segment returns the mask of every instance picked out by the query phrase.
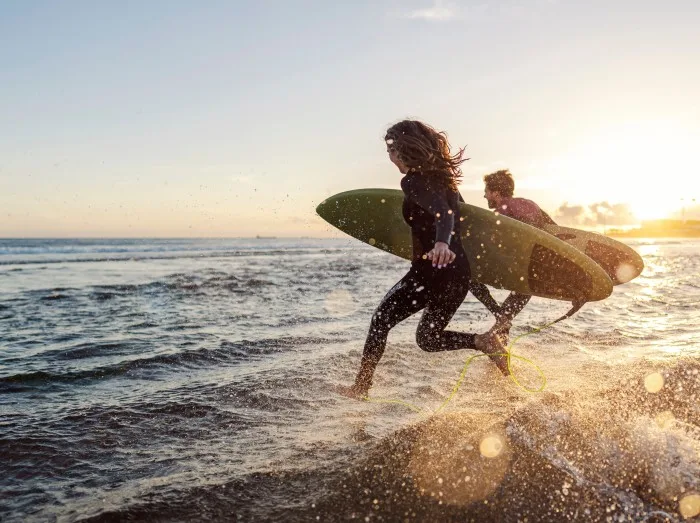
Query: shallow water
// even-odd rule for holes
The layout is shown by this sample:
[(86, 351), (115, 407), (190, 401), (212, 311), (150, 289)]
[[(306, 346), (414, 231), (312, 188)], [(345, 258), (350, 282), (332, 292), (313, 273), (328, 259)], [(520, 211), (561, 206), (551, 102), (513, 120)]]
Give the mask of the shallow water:
[[(516, 341), (513, 352), (533, 360), (547, 377), (544, 392), (530, 393), (498, 373), (484, 357), (473, 360), (456, 395), (440, 413), (432, 413), (449, 397), (471, 351), (436, 354), (420, 352), (414, 341), (417, 316), (393, 329), (370, 396), (376, 399), (401, 401), (425, 410), (419, 414), (402, 404), (355, 402), (333, 394), (332, 387), (353, 379), (372, 312), (385, 292), (404, 274), (408, 263), (350, 240), (0, 240), (0, 515), (3, 521), (97, 520), (333, 520), (554, 521), (680, 521), (689, 514), (700, 488), (700, 349), (697, 343), (700, 294), (700, 242), (693, 240), (629, 240), (646, 262), (645, 272), (601, 302), (590, 303), (569, 320)], [(569, 304), (535, 298), (518, 318), (512, 337), (564, 314)], [(468, 296), (449, 328), (467, 331), (485, 331), (492, 322), (481, 304)], [(516, 360), (514, 372), (524, 386), (536, 390), (542, 383), (534, 368)]]

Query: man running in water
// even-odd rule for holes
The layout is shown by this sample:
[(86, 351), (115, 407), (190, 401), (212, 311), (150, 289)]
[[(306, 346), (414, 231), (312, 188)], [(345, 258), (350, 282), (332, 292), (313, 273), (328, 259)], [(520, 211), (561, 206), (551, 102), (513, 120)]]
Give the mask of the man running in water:
[[(485, 189), (484, 196), (488, 203), (488, 207), (498, 213), (520, 221), (541, 229), (545, 225), (555, 223), (548, 214), (541, 209), (536, 203), (528, 199), (513, 197), (514, 189), (514, 180), (509, 170), (500, 170), (484, 176)], [(529, 301), (532, 296), (511, 292), (502, 305), (498, 305), (485, 285), (471, 280), (470, 289), (476, 298), (483, 303), (497, 319), (492, 331), (507, 335), (513, 320), (522, 310)]]

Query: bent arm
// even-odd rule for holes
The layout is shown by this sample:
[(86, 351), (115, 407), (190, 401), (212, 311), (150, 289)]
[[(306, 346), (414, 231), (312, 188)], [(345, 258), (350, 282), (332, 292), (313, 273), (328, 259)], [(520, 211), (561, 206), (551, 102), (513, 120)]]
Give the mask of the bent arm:
[(450, 207), (443, 190), (437, 190), (431, 186), (426, 175), (416, 174), (407, 176), (401, 181), (401, 186), (404, 192), (409, 198), (419, 205), (426, 211), (433, 215), (435, 220), (436, 230), (435, 242), (443, 242), (449, 245), (454, 228), (454, 212)]

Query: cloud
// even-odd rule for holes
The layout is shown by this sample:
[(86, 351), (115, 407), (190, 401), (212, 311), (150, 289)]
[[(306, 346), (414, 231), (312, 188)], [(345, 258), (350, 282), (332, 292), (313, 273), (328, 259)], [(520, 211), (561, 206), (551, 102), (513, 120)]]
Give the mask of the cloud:
[(440, 0), (434, 0), (433, 5), (429, 7), (414, 9), (402, 15), (408, 18), (424, 20), (431, 22), (441, 22), (459, 19), (474, 19), (486, 16), (501, 16), (521, 18), (526, 17), (537, 17), (541, 11), (552, 5), (557, 4), (559, 0), (507, 0), (501, 3), (495, 3), (483, 1), (479, 2), (444, 2)]
[(608, 201), (600, 201), (587, 206), (579, 205), (570, 205), (565, 201), (554, 213), (553, 219), (562, 225), (581, 225), (586, 226), (609, 225), (630, 225), (638, 223), (638, 219), (634, 215), (627, 204), (623, 203), (610, 204)]
[(421, 19), (429, 21), (446, 21), (455, 18), (457, 11), (453, 5), (443, 5), (442, 1), (436, 0), (435, 1), (432, 7), (414, 10), (407, 13), (406, 17), (413, 19)]

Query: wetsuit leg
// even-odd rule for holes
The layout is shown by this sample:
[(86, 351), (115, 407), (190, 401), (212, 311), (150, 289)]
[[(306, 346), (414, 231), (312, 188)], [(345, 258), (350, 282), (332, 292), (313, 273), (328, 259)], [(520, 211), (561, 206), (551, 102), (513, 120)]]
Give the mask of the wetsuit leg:
[(486, 285), (471, 280), (469, 284), (469, 289), (476, 298), (494, 315), (501, 313), (501, 307), (492, 296)]
[(502, 309), (501, 317), (511, 322), (522, 310), (530, 300), (532, 296), (511, 292), (504, 301), (501, 307)]
[(416, 334), (417, 343), (422, 350), (430, 352), (475, 348), (475, 333), (468, 333), (445, 330), (450, 321), (468, 293), (469, 287), (469, 279), (461, 278), (443, 285), (437, 285), (430, 294), (430, 298), (419, 323)]
[(395, 285), (391, 288), (383, 299), (373, 315), (365, 344), (359, 372), (355, 381), (355, 387), (365, 391), (370, 388), (374, 371), (384, 352), (389, 332), (395, 325), (424, 308), (428, 302), (428, 293), (424, 276), (418, 271), (412, 269)]

